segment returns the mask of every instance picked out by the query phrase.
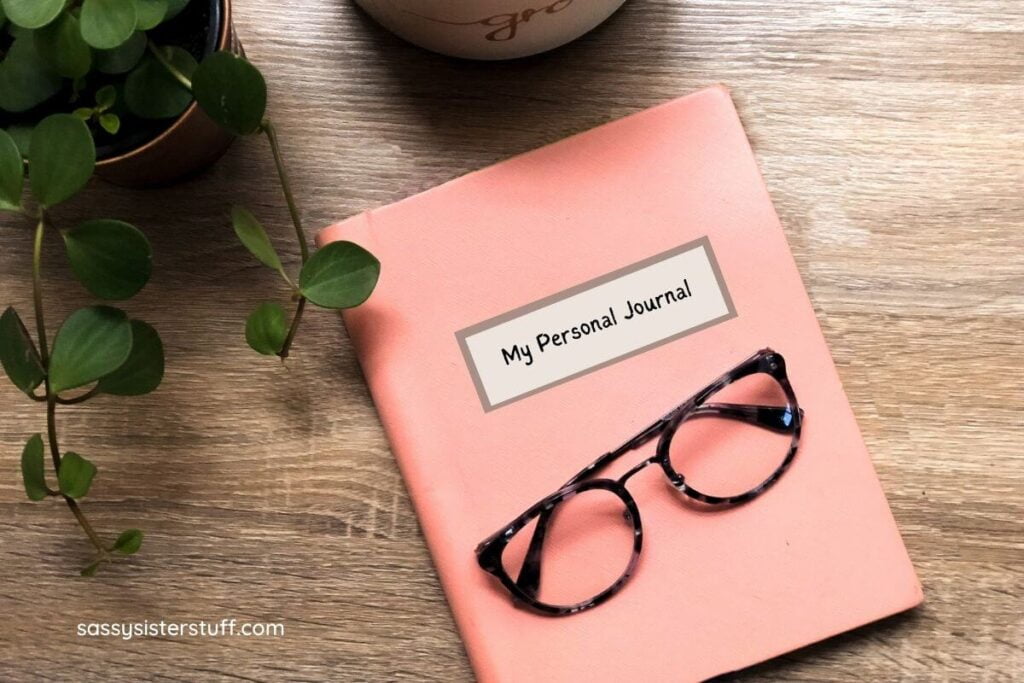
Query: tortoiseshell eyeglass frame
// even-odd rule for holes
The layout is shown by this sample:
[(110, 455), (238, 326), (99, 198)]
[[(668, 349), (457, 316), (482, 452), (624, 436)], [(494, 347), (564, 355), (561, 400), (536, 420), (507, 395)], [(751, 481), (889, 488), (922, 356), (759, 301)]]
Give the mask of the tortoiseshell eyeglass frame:
[[(639, 508), (624, 484), (648, 465), (659, 464), (670, 483), (679, 491), (692, 499), (711, 506), (739, 505), (754, 499), (774, 484), (789, 467), (797, 452), (804, 413), (800, 408), (788, 377), (783, 355), (766, 347), (720, 377), (614, 450), (604, 454), (574, 476), (555, 492), (540, 500), (478, 545), (476, 549), (477, 562), (482, 569), (498, 578), (516, 602), (544, 614), (556, 616), (573, 614), (598, 606), (616, 594), (632, 576), (639, 560), (643, 537)], [(632, 556), (623, 574), (608, 588), (587, 600), (571, 605), (554, 605), (538, 600), (542, 548), (548, 525), (558, 504), (577, 494), (594, 489), (606, 490), (617, 496), (625, 506), (624, 518), (634, 526)], [(671, 441), (679, 426), (685, 420), (702, 416), (713, 416), (741, 421), (777, 432), (792, 434), (789, 450), (779, 466), (760, 484), (741, 494), (725, 497), (706, 494), (687, 484), (684, 475), (673, 468), (669, 455)], [(770, 374), (781, 386), (787, 401), (787, 406), (774, 406), (720, 403), (706, 403), (707, 399), (733, 382), (758, 373)], [(502, 566), (502, 555), (513, 537), (535, 519), (537, 523), (517, 578), (513, 579)], [(645, 444), (659, 436), (655, 454), (637, 464), (618, 479), (590, 478), (625, 454)]]

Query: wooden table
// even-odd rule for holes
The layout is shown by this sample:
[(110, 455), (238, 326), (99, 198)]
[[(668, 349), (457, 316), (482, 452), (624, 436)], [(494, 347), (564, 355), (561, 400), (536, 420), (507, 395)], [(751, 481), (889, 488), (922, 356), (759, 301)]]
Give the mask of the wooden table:
[[(237, 0), (236, 23), (250, 56), (269, 75), (272, 105), (310, 233), (335, 219), (409, 195), (471, 170), (712, 83), (725, 82), (733, 92), (900, 527), (925, 588), (926, 605), (914, 611), (740, 673), (739, 680), (1002, 680), (1024, 677), (1024, 463), (1022, 456), (1024, 284), (1024, 8), (1018, 0), (789, 0), (632, 0), (605, 26), (561, 51), (515, 63), (467, 63), (428, 54), (395, 39), (342, 0)], [(64, 444), (93, 457), (101, 471), (84, 508), (104, 533), (136, 524), (147, 532), (143, 553), (89, 581), (75, 576), (90, 550), (63, 505), (25, 501), (16, 464), (25, 437), (44, 428), (44, 412), (7, 385), (0, 392), (0, 680), (172, 679), (467, 680), (470, 669), (343, 327), (333, 313), (310, 314), (288, 368), (247, 351), (241, 332), (245, 315), (261, 299), (283, 295), (276, 279), (241, 250), (225, 220), (230, 203), (244, 203), (265, 218), (284, 245), (293, 242), (264, 141), (240, 141), (209, 173), (168, 190), (127, 192), (97, 183), (58, 218), (109, 214), (145, 228), (156, 248), (156, 276), (129, 309), (158, 326), (168, 347), (165, 386), (139, 401), (104, 398), (60, 413)], [(220, 621), (284, 622), (285, 638), (100, 639), (76, 636), (76, 624), (97, 621)], [(29, 309), (30, 229), (4, 217), (0, 238), (0, 301)], [(70, 277), (56, 238), (46, 246), (46, 299), (51, 323), (87, 299)]]

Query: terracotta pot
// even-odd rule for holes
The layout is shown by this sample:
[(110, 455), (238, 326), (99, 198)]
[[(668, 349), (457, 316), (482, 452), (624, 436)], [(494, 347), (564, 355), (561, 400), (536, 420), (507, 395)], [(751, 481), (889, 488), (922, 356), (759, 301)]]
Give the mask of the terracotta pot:
[[(234, 138), (215, 123), (193, 102), (168, 128), (146, 143), (123, 152), (116, 152), (111, 156), (101, 157), (96, 166), (96, 175), (115, 184), (132, 187), (165, 185), (195, 173), (209, 166), (224, 154)], [(231, 14), (231, 0), (210, 0), (213, 4), (211, 14), (211, 33), (215, 33), (216, 40), (209, 42), (208, 52), (227, 49), (242, 55), (242, 50), (233, 29)]]

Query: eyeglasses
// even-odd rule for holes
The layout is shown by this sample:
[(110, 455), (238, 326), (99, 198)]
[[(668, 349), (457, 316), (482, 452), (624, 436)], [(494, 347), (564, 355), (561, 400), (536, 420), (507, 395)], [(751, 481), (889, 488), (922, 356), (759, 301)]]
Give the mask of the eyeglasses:
[[(726, 373), (617, 448), (599, 457), (556, 491), (542, 499), (477, 546), (476, 553), (480, 568), (497, 577), (517, 602), (548, 615), (568, 615), (596, 607), (617, 593), (633, 575), (641, 552), (643, 536), (639, 510), (625, 483), (652, 463), (660, 466), (671, 485), (694, 501), (709, 506), (739, 505), (758, 497), (782, 476), (796, 455), (803, 416), (790, 383), (783, 355), (765, 348)], [(656, 452), (617, 478), (591, 478), (625, 454), (657, 438)]]

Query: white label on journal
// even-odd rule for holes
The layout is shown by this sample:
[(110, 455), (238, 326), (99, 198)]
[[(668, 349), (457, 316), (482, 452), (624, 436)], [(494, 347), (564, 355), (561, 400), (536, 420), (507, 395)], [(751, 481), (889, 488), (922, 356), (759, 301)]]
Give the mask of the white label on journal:
[(485, 410), (490, 410), (723, 321), (737, 315), (707, 236), (457, 332), (456, 336)]

